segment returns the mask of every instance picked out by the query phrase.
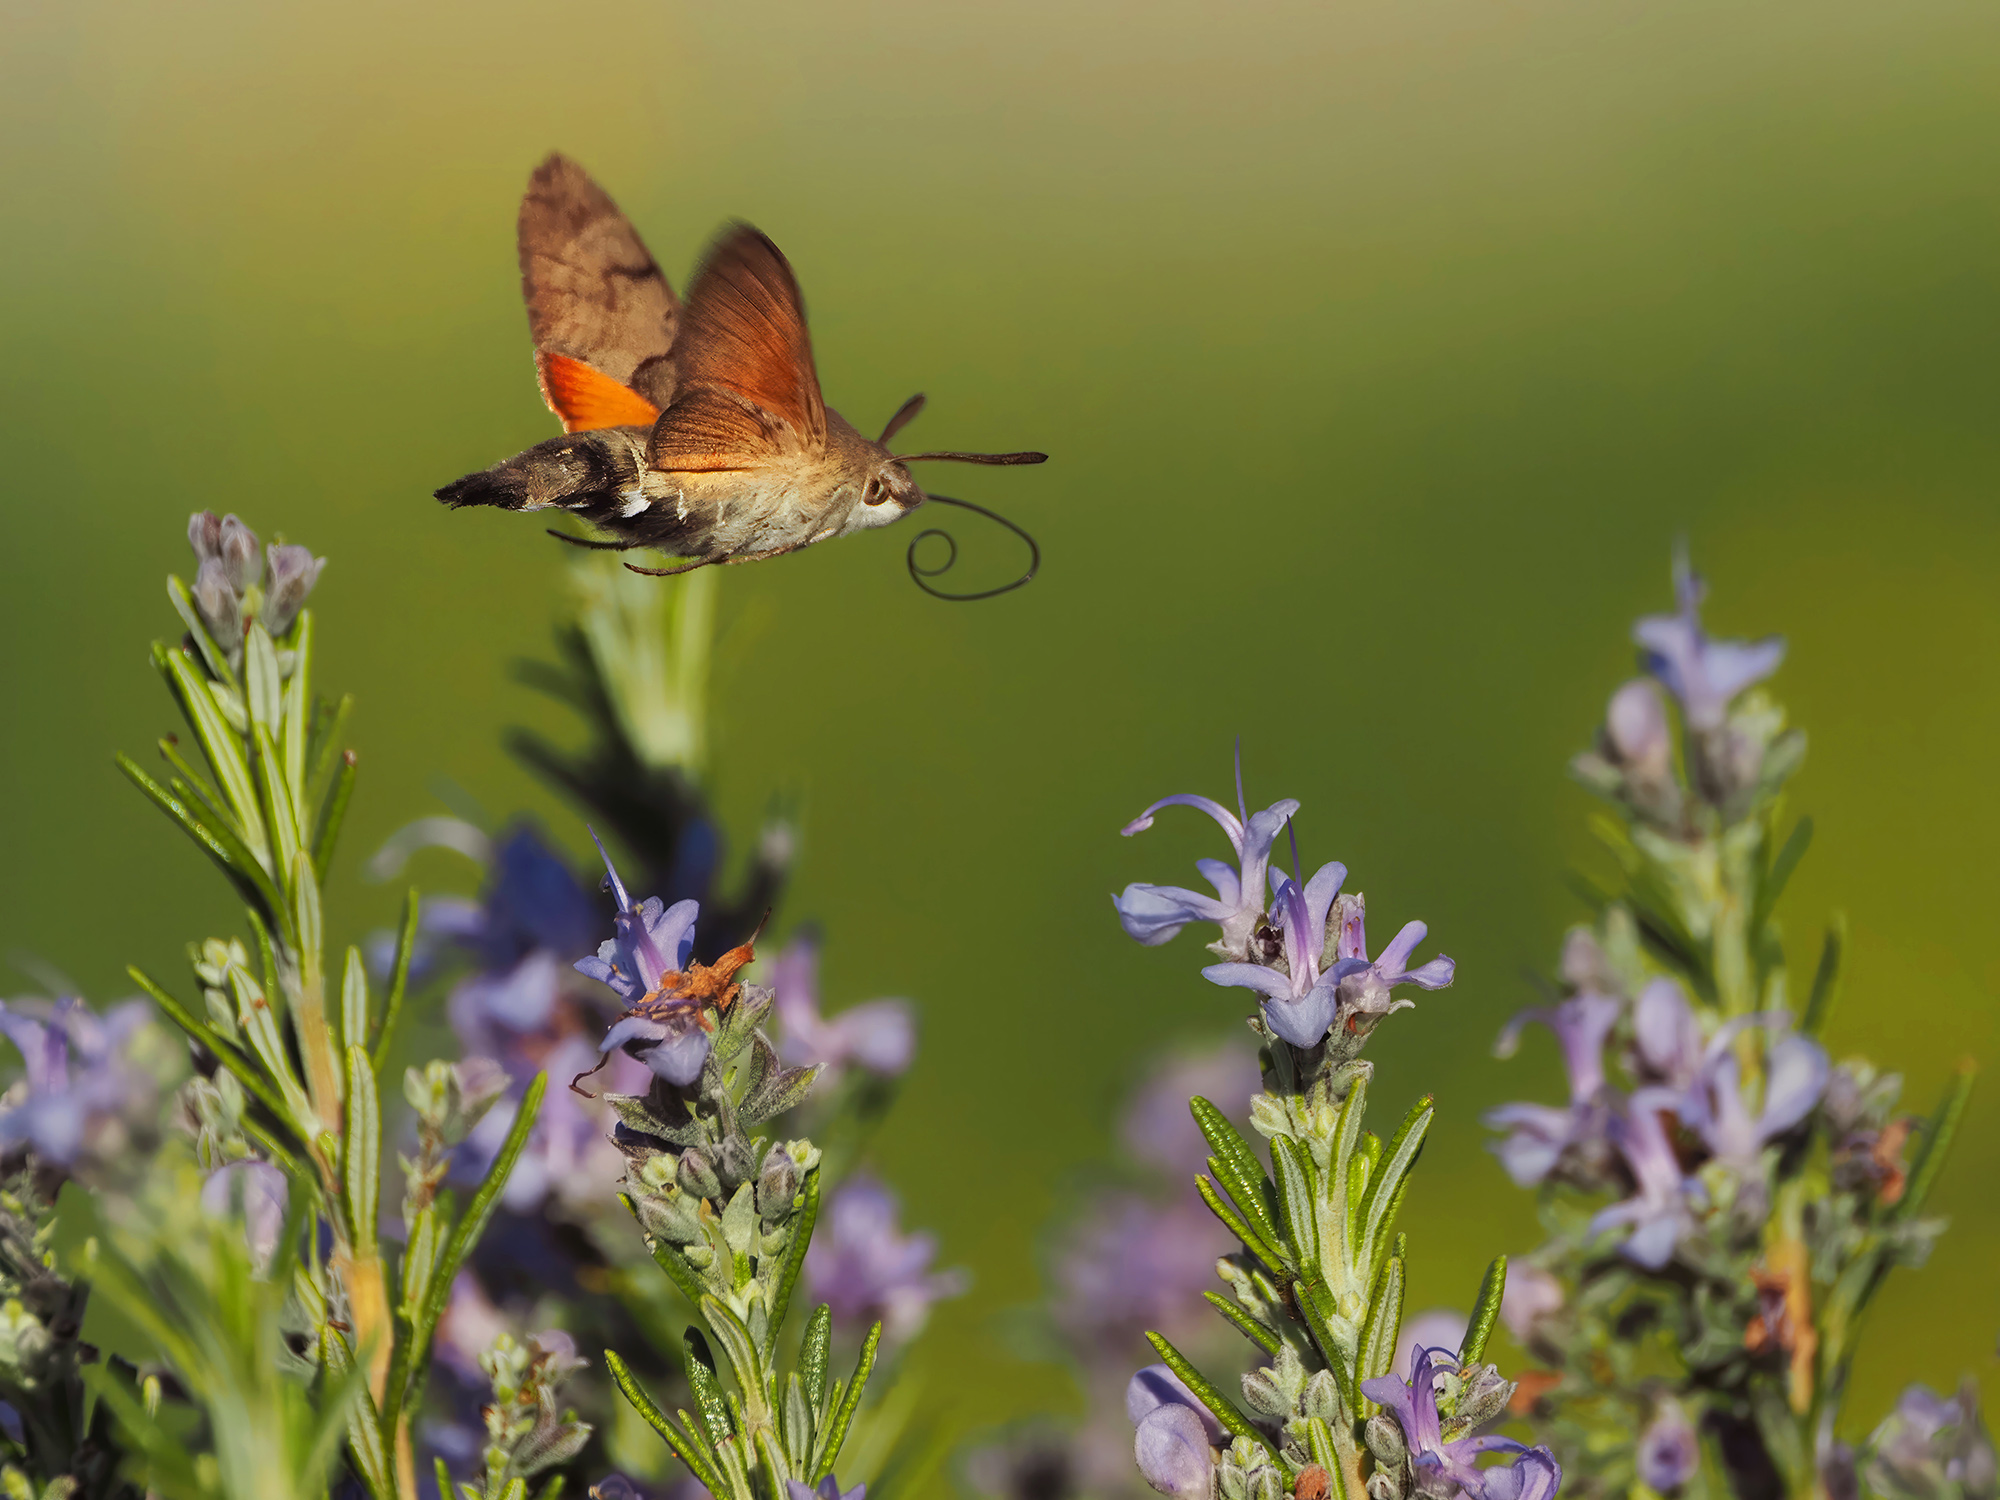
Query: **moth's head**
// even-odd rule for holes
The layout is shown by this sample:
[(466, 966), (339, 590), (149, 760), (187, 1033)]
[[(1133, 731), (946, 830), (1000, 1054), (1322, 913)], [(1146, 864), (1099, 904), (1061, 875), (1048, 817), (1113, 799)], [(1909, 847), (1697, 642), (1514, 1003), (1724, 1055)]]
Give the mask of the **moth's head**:
[(905, 467), (909, 462), (941, 460), (993, 465), (1030, 464), (1044, 462), (1045, 453), (979, 454), (953, 451), (894, 456), (887, 447), (898, 431), (922, 411), (926, 399), (921, 393), (907, 400), (888, 423), (879, 439), (870, 446), (875, 460), (864, 488), (860, 510), (864, 525), (884, 525), (909, 513), (928, 498)]
[(923, 503), (926, 497), (901, 460), (884, 452), (876, 457), (863, 484), (858, 512), (863, 525), (871, 527), (890, 524)]

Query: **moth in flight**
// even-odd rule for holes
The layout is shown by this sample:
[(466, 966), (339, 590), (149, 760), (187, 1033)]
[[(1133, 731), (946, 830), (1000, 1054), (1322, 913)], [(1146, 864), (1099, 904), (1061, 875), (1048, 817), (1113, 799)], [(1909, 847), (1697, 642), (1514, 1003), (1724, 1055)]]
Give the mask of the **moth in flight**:
[(1029, 581), (1040, 556), (1028, 534), (984, 508), (924, 492), (906, 465), (931, 459), (1007, 465), (1045, 462), (1042, 452), (892, 454), (888, 443), (923, 408), (924, 396), (911, 397), (872, 441), (822, 402), (801, 294), (788, 262), (771, 240), (746, 223), (731, 226), (710, 246), (683, 304), (613, 200), (575, 162), (553, 153), (531, 177), (518, 220), (519, 258), (541, 392), (565, 431), (485, 471), (466, 476), (435, 493), (446, 505), (568, 510), (611, 538), (601, 541), (551, 533), (579, 545), (625, 550), (647, 546), (687, 560), (676, 568), (632, 570), (664, 576), (703, 566), (769, 559), (827, 539), (893, 523), (931, 500), (973, 509), (1013, 529), (1034, 551), (1035, 562), (1017, 582), (976, 594), (946, 594), (924, 581), (950, 565), (919, 567), (914, 541), (907, 561), (920, 587), (946, 598), (984, 597)]

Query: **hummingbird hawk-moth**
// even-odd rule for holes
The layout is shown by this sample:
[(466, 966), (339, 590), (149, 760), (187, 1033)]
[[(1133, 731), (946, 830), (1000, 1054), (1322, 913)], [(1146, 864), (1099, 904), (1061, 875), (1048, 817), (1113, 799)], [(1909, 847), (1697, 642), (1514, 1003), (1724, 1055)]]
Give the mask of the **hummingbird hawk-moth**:
[[(566, 510), (612, 538), (603, 542), (552, 531), (566, 542), (622, 550), (649, 546), (688, 561), (674, 568), (632, 570), (659, 575), (775, 557), (833, 537), (891, 524), (931, 499), (988, 512), (920, 489), (905, 465), (926, 459), (998, 464), (1040, 463), (1045, 454), (890, 453), (888, 442), (923, 408), (924, 396), (911, 397), (872, 441), (822, 402), (802, 299), (791, 267), (773, 242), (748, 224), (732, 225), (711, 245), (682, 303), (616, 203), (576, 163), (554, 153), (535, 170), (520, 209), (517, 246), (541, 392), (565, 432), (483, 472), (468, 475), (435, 493), (446, 505)], [(920, 584), (942, 568), (918, 568), (913, 543), (909, 568)]]

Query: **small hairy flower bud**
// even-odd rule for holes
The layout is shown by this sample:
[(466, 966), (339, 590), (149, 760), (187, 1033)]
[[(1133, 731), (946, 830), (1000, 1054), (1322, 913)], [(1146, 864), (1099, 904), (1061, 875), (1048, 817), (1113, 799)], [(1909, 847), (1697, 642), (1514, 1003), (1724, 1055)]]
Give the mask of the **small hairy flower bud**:
[(1293, 1414), (1293, 1404), (1267, 1370), (1257, 1369), (1242, 1375), (1242, 1387), (1246, 1401), (1254, 1409), (1269, 1416), (1288, 1417)]
[(724, 1186), (731, 1192), (738, 1186), (754, 1177), (757, 1165), (749, 1140), (740, 1135), (730, 1135), (722, 1141), (716, 1166)]
[(1248, 1488), (1249, 1500), (1286, 1500), (1288, 1491), (1282, 1473), (1275, 1467), (1265, 1466), (1256, 1470), (1250, 1475)]
[(689, 1147), (679, 1158), (678, 1179), (684, 1190), (696, 1197), (712, 1199), (722, 1197), (721, 1183), (713, 1167), (699, 1147)]
[(1222, 1500), (1248, 1500), (1248, 1478), (1243, 1470), (1225, 1461), (1217, 1469), (1217, 1485)]
[(193, 589), (193, 596), (199, 613), (211, 639), (225, 653), (234, 651), (241, 645), (244, 629), (242, 597), (228, 584), (225, 567), (219, 560), (210, 559), (200, 563)]
[[(274, 638), (288, 631), (327, 562), (324, 558), (313, 558), (308, 548), (301, 546), (273, 546), (268, 551), (269, 579), (262, 611), (262, 622)], [(250, 541), (254, 549), (255, 538), (251, 536)]]
[(694, 1245), (704, 1238), (694, 1204), (696, 1200), (682, 1194), (634, 1194), (637, 1215), (643, 1229), (656, 1238), (678, 1245)]
[(1402, 1487), (1397, 1473), (1378, 1469), (1375, 1473), (1371, 1474), (1366, 1483), (1366, 1489), (1369, 1500), (1402, 1500)]
[(1451, 1426), (1470, 1432), (1497, 1418), (1506, 1408), (1514, 1390), (1514, 1383), (1502, 1376), (1494, 1365), (1479, 1366), (1467, 1376), (1458, 1397)]
[(1324, 1421), (1331, 1425), (1337, 1421), (1339, 1409), (1338, 1387), (1330, 1371), (1322, 1370), (1314, 1374), (1307, 1383), (1300, 1405), (1304, 1416)]
[(758, 1179), (757, 1198), (760, 1214), (767, 1225), (775, 1223), (790, 1213), (799, 1182), (798, 1172), (787, 1153), (775, 1149), (768, 1152)]
[(1365, 1443), (1378, 1464), (1387, 1468), (1399, 1469), (1406, 1460), (1408, 1451), (1406, 1438), (1399, 1424), (1390, 1416), (1379, 1413), (1368, 1420), (1365, 1430)]

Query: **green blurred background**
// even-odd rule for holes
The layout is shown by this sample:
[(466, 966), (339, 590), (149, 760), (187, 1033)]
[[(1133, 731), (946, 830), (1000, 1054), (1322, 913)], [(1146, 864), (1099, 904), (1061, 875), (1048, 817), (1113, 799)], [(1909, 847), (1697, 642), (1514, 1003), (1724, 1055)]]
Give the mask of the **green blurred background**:
[[(1961, 1055), (1997, 1061), (2000, 666), (2000, 286), (2000, 12), (1988, 3), (1510, 3), (839, 5), (8, 4), (0, 62), (0, 368), (8, 455), (0, 952), (32, 951), (112, 999), (127, 961), (175, 972), (182, 941), (232, 924), (222, 888), (111, 768), (170, 724), (144, 645), (178, 628), (161, 590), (191, 508), (230, 509), (332, 557), (318, 595), (325, 683), (357, 691), (364, 774), (334, 891), (344, 940), (388, 919), (395, 896), (359, 880), (361, 858), (451, 778), (491, 809), (536, 808), (574, 848), (582, 830), (498, 749), (502, 726), (571, 727), (508, 670), (544, 648), (562, 560), (528, 520), (438, 508), (429, 491), (552, 432), (534, 390), (510, 236), (524, 176), (555, 145), (585, 161), (631, 213), (677, 284), (721, 220), (749, 217), (784, 245), (806, 286), (828, 399), (865, 429), (923, 388), (922, 445), (1049, 449), (1044, 470), (953, 472), (949, 491), (999, 506), (1041, 536), (1048, 564), (1030, 590), (976, 607), (926, 600), (901, 571), (909, 527), (727, 574), (715, 789), (743, 840), (779, 791), (801, 809), (804, 859), (784, 917), (824, 923), (830, 1000), (903, 992), (924, 1003), (925, 1050), (882, 1151), (910, 1206), (977, 1286), (938, 1314), (919, 1360), (968, 1426), (1072, 1400), (1062, 1372), (1011, 1358), (995, 1315), (1037, 1295), (1036, 1238), (1068, 1172), (1107, 1151), (1116, 1099), (1148, 1053), (1229, 1030), (1240, 1000), (1200, 981), (1198, 940), (1147, 952), (1120, 936), (1105, 895), (1132, 878), (1184, 881), (1219, 839), (1192, 813), (1126, 843), (1116, 829), (1155, 795), (1224, 788), (1239, 733), (1253, 802), (1297, 794), (1307, 860), (1346, 859), (1383, 925), (1422, 915), (1462, 976), (1377, 1043), (1384, 1109), (1434, 1089), (1441, 1121), (1408, 1207), (1417, 1305), (1467, 1300), (1486, 1257), (1533, 1243), (1532, 1209), (1480, 1147), (1482, 1107), (1558, 1087), (1547, 1038), (1500, 1065), (1488, 1044), (1579, 912), (1564, 890), (1590, 803), (1563, 772), (1630, 663), (1628, 620), (1665, 604), (1671, 540), (1690, 536), (1722, 631), (1790, 636), (1778, 690), (1813, 738), (1794, 801), (1820, 834), (1785, 908), (1799, 948), (1837, 906), (1854, 921), (1854, 968), (1833, 1038), (1903, 1069), (1922, 1108)], [(1874, 1321), (1851, 1424), (1870, 1423), (1904, 1381), (1991, 1372), (2000, 1316), (2000, 1093), (1986, 1089), (1936, 1201), (1957, 1223), (1930, 1267), (1894, 1281)], [(967, 567), (1011, 565), (1011, 542), (966, 524)]]

